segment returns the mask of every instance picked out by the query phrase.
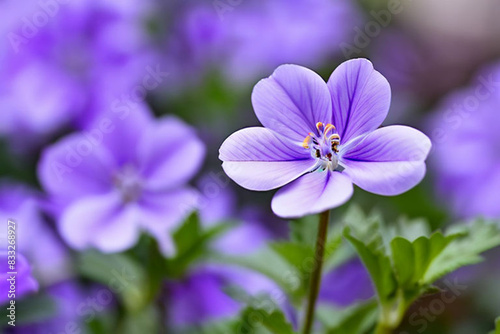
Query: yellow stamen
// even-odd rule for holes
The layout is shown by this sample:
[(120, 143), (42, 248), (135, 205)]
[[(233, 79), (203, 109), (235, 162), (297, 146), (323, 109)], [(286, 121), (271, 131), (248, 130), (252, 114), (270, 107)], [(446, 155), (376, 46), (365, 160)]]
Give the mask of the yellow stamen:
[(321, 130), (323, 127), (323, 123), (321, 122), (317, 122), (316, 126), (319, 131), (321, 131)]
[(304, 140), (302, 144), (303, 147), (307, 149), (309, 148), (309, 143), (311, 138), (309, 134)]
[(325, 126), (325, 130), (324, 132), (326, 133), (330, 131), (330, 130), (334, 130), (336, 129), (334, 125), (330, 124), (328, 124)]

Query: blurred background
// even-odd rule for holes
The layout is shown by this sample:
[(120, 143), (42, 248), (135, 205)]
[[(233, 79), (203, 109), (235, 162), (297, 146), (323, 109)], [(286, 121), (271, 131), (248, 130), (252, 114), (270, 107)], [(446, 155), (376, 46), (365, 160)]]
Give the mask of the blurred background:
[[(420, 129), (434, 141), (426, 178), (419, 186), (398, 197), (381, 197), (356, 189), (352, 202), (366, 211), (380, 210), (387, 220), (424, 217), (434, 229), (476, 217), (500, 218), (500, 130), (500, 2), (493, 0), (311, 0), (182, 0), (130, 0), (1, 0), (0, 101), (0, 217), (5, 225), (9, 218), (17, 223), (17, 321), (15, 329), (2, 320), (4, 333), (174, 333), (219, 332), (207, 325), (236, 316), (243, 306), (227, 289), (234, 288), (242, 294), (279, 293), (280, 287), (259, 272), (236, 265), (224, 257), (250, 254), (270, 241), (287, 239), (289, 223), (274, 216), (270, 209), (271, 193), (256, 193), (239, 188), (223, 174), (217, 151), (224, 139), (239, 128), (258, 125), (250, 100), (253, 86), (281, 64), (290, 63), (308, 66), (326, 79), (342, 61), (365, 56), (388, 80), (392, 88), (392, 104), (386, 124), (405, 124)], [(447, 279), (464, 285), (454, 301), (430, 315), (420, 313), (431, 300), (423, 298), (411, 309), (400, 333), (484, 333), (493, 328), (492, 320), (500, 314), (500, 252), (487, 253), (488, 262), (464, 269)], [(347, 249), (325, 276), (320, 301), (341, 308), (373, 296), (371, 284), (362, 264)], [(1, 230), (3, 264), (7, 262), (8, 226)], [(293, 323), (297, 319), (286, 297), (278, 298)], [(346, 207), (333, 210), (333, 218), (343, 215)], [(7, 271), (1, 271), (2, 289), (5, 283)], [(0, 303), (9, 303), (3, 289)], [(166, 257), (168, 265), (158, 264)]]

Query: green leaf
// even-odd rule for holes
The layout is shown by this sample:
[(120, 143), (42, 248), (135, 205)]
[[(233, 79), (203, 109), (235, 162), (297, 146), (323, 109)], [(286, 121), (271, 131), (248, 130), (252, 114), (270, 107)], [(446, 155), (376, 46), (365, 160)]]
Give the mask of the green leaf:
[(135, 261), (129, 257), (123, 254), (103, 254), (92, 250), (80, 254), (77, 263), (78, 271), (85, 277), (108, 286), (111, 290), (121, 297), (126, 308), (132, 312), (136, 312), (142, 309), (148, 303), (148, 291), (147, 275), (143, 268)]
[(283, 313), (276, 309), (271, 309), (271, 310), (253, 307), (248, 307), (241, 312), (241, 320), (235, 325), (234, 330), (235, 333), (243, 333), (247, 334), (260, 333), (285, 334), (293, 334), (295, 333), (291, 324), (286, 319)]
[[(282, 242), (278, 242), (271, 244), (271, 248), (293, 266), (303, 274), (306, 279), (309, 278), (314, 261), (315, 248), (319, 218), (317, 215), (312, 215), (290, 223), (290, 237), (291, 241)], [(324, 268), (323, 273), (326, 274), (337, 265), (339, 265), (352, 256), (352, 252), (347, 251), (344, 248), (342, 254), (337, 254), (337, 250), (342, 246), (342, 231), (339, 224), (329, 227), (324, 253)]]
[(156, 309), (151, 305), (150, 306), (133, 315), (129, 315), (123, 319), (118, 328), (117, 333), (127, 334), (150, 333), (166, 333), (166, 329), (159, 331), (159, 326), (161, 326), (161, 318)]
[(313, 247), (315, 243), (317, 234), (318, 216), (316, 215), (310, 215), (297, 220), (293, 220), (289, 222), (290, 232), (290, 238), (291, 242), (296, 243), (304, 244)]
[(495, 330), (490, 332), (489, 334), (500, 334), (500, 317), (498, 317), (495, 322), (496, 326), (495, 325)]
[(176, 329), (171, 333), (182, 334), (224, 334), (233, 333), (236, 327), (240, 323), (238, 319), (229, 318), (231, 319), (223, 319), (216, 321), (210, 321), (202, 325), (192, 326), (185, 326), (181, 328)]
[[(302, 298), (307, 294), (310, 276), (315, 263), (315, 255), (314, 246), (306, 242), (300, 241), (296, 238), (296, 241), (285, 241), (273, 242), (256, 252), (248, 255), (236, 257), (230, 256), (223, 254), (218, 254), (219, 261), (239, 265), (260, 272), (276, 282), (291, 298), (293, 304), (298, 304), (302, 302)], [(342, 235), (338, 232), (331, 231), (328, 235), (325, 245), (325, 262), (333, 257), (342, 242)], [(317, 226), (317, 221), (316, 224), (310, 225), (310, 229), (315, 230), (312, 226)]]
[(270, 244), (271, 249), (279, 255), (291, 265), (297, 269), (303, 272), (308, 272), (309, 267), (314, 259), (314, 251), (313, 247), (305, 244), (289, 242), (275, 242)]
[(488, 250), (496, 247), (500, 245), (500, 230), (497, 222), (489, 221), (479, 219), (471, 224), (456, 226), (452, 228), (450, 232), (457, 234), (468, 234), (452, 243), (440, 254), (435, 259), (429, 267), (423, 279), (423, 283), (431, 283), (449, 273), (461, 267), (477, 263), (482, 261), (480, 254)]
[(191, 264), (207, 254), (208, 246), (209, 242), (224, 232), (229, 228), (230, 224), (219, 224), (213, 227), (206, 229), (202, 228), (197, 214), (193, 213), (178, 230), (174, 232), (173, 237), (174, 243), (176, 247), (176, 255), (172, 258), (167, 260), (167, 270), (166, 275), (174, 278), (178, 278), (183, 276)]
[(382, 303), (386, 303), (395, 293), (397, 286), (395, 277), (392, 268), (390, 259), (388, 255), (386, 255), (382, 248), (379, 247), (379, 241), (374, 241), (378, 239), (374, 239), (367, 245), (361, 240), (353, 236), (349, 227), (344, 230), (344, 235), (348, 241), (349, 240), (356, 250), (362, 261), (369, 272), (380, 300)]
[(318, 307), (317, 314), (318, 318), (324, 325), (326, 329), (326, 333), (336, 334), (337, 333), (362, 334), (367, 333), (370, 329), (374, 327), (377, 317), (377, 304), (375, 300), (366, 302), (355, 304), (343, 309), (339, 309), (328, 306), (323, 306)]
[(242, 256), (233, 256), (225, 254), (214, 254), (211, 260), (227, 264), (232, 264), (253, 270), (261, 273), (274, 281), (288, 294), (292, 297), (305, 294), (305, 291), (300, 291), (304, 288), (301, 282), (302, 277), (300, 272), (296, 268), (292, 266), (277, 253), (269, 247), (267, 246), (253, 253)]
[[(57, 313), (57, 304), (55, 300), (46, 294), (40, 294), (38, 295), (33, 295), (18, 301), (16, 301), (16, 325), (29, 325), (29, 324), (42, 322), (51, 318)], [(4, 319), (11, 320), (6, 317), (8, 314), (7, 305), (4, 306), (2, 314)]]
[(430, 235), (428, 223), (421, 219), (401, 219), (394, 225), (388, 226), (379, 221), (365, 217), (365, 224), (361, 220), (359, 210), (353, 209), (357, 214), (357, 218), (348, 223), (344, 230), (344, 235), (354, 247), (367, 269), (375, 286), (380, 306), (380, 313), (379, 327), (393, 329), (397, 327), (409, 306), (421, 295), (435, 290), (431, 284), (446, 274), (463, 266), (473, 264), (481, 261), (480, 253), (500, 245), (500, 230), (497, 224), (480, 220), (470, 224), (452, 228), (445, 234), (439, 231)]
[(420, 236), (412, 242), (399, 236), (391, 240), (391, 249), (395, 272), (400, 286), (407, 288), (413, 288), (418, 287), (419, 283), (424, 284), (433, 282), (425, 281), (425, 277), (429, 267), (433, 262), (453, 240), (463, 236), (463, 233), (456, 233), (445, 236), (440, 232), (435, 232), (430, 237)]

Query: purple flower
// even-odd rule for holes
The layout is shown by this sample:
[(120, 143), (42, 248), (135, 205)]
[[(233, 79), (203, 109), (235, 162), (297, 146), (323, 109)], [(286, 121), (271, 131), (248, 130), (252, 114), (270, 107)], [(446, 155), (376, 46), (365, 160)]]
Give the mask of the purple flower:
[[(393, 29), (389, 28), (375, 39), (371, 52), (371, 58), (378, 69), (391, 83), (394, 94), (412, 97), (414, 101), (408, 101), (409, 108), (415, 105), (424, 105), (443, 95), (450, 90), (463, 84), (468, 80), (472, 71), (485, 59), (485, 55), (472, 44), (467, 44), (461, 35), (459, 39), (461, 43), (457, 43), (457, 39), (432, 36), (428, 33), (422, 39), (403, 29)], [(454, 61), (449, 61), (452, 56)]]
[(79, 249), (94, 247), (104, 252), (117, 252), (131, 247), (136, 241), (141, 231), (149, 232), (156, 237), (166, 254), (171, 254), (175, 251), (169, 233), (195, 208), (198, 194), (185, 183), (197, 172), (204, 158), (204, 147), (193, 130), (178, 119), (169, 117), (154, 121), (147, 108), (137, 108), (129, 113), (104, 117), (92, 127), (93, 132), (79, 133), (68, 136), (43, 152), (38, 171), (40, 181), (54, 202), (59, 205), (58, 226), (62, 236), (70, 246)]
[(357, 259), (353, 260), (350, 260), (334, 270), (326, 274), (322, 281), (322, 287), (319, 296), (320, 300), (327, 303), (334, 303), (340, 306), (347, 306), (357, 301), (362, 301), (373, 297), (374, 293), (370, 278), (363, 264)]
[(353, 26), (361, 20), (356, 6), (350, 1), (341, 0), (337, 1), (321, 0), (308, 1), (302, 0), (272, 0), (264, 2), (246, 1), (237, 5), (214, 1), (209, 7), (205, 1), (195, 1), (180, 13), (172, 29), (173, 33), (168, 37), (166, 55), (165, 59), (173, 76), (180, 79), (174, 81), (177, 87), (179, 81), (195, 81), (203, 74), (213, 68), (219, 69), (226, 78), (236, 83), (249, 83), (282, 63), (298, 63), (308, 66), (319, 66), (333, 55), (340, 52), (339, 44), (351, 35)]
[[(187, 325), (200, 324), (204, 322), (237, 315), (244, 305), (229, 296), (224, 289), (234, 285), (251, 295), (281, 293), (280, 288), (271, 280), (260, 273), (232, 265), (222, 264), (204, 264), (192, 269), (188, 276), (178, 281), (171, 281), (167, 283), (167, 289), (169, 293), (169, 319), (177, 328)], [(255, 223), (243, 222), (215, 241), (213, 248), (222, 254), (241, 255), (252, 253), (269, 240), (270, 235), (262, 226)], [(284, 304), (286, 300), (278, 301)]]
[(349, 199), (353, 192), (353, 183), (367, 191), (382, 195), (395, 195), (405, 192), (420, 182), (425, 173), (425, 161), (431, 146), (430, 140), (420, 132), (407, 126), (390, 126), (377, 129), (385, 119), (390, 105), (390, 87), (386, 79), (365, 59), (356, 59), (342, 63), (332, 74), (327, 84), (313, 71), (297, 65), (281, 65), (269, 78), (261, 80), (253, 89), (252, 102), (257, 117), (265, 127), (253, 127), (240, 130), (231, 135), (220, 147), (220, 157), (224, 169), (228, 176), (241, 186), (251, 190), (263, 191), (282, 187), (272, 199), (272, 209), (279, 217), (297, 217), (321, 212), (341, 205)]
[(257, 78), (283, 63), (295, 63), (307, 66), (319, 66), (332, 56), (340, 52), (339, 44), (351, 38), (352, 29), (360, 20), (361, 16), (356, 6), (350, 1), (342, 0), (338, 1), (320, 0), (309, 1), (299, 0), (275, 0), (263, 2), (248, 2), (233, 10), (218, 13), (227, 37), (226, 44), (228, 59), (225, 70), (226, 75), (236, 82), (253, 80)]
[[(36, 334), (59, 333), (67, 332), (69, 328), (73, 328), (75, 334), (87, 327), (82, 320), (89, 320), (93, 312), (102, 311), (103, 306), (100, 299), (96, 299), (94, 295), (85, 295), (83, 289), (74, 281), (70, 280), (58, 283), (51, 286), (46, 290), (47, 295), (52, 299), (55, 309), (55, 313), (51, 318), (36, 321), (32, 323), (16, 327), (15, 333), (22, 334)], [(96, 308), (92, 309), (89, 305), (90, 300)]]
[(0, 25), (0, 30), (10, 42), (10, 46), (0, 53), (0, 73), (4, 79), (0, 85), (0, 100), (4, 106), (0, 118), (0, 135), (5, 136), (17, 151), (26, 151), (65, 127), (83, 127), (89, 124), (101, 110), (111, 108), (112, 102), (123, 94), (133, 94), (133, 90), (148, 75), (147, 66), (152, 65), (153, 53), (143, 22), (150, 6), (143, 2), (133, 1), (124, 6), (116, 1), (73, 1), (63, 4), (55, 2), (40, 5), (37, 1), (29, 0), (25, 2), (1, 2), (0, 9), (10, 18)]
[[(17, 272), (14, 283), (15, 287), (15, 300), (16, 300), (28, 294), (38, 291), (38, 282), (32, 277), (30, 265), (25, 257), (21, 253), (17, 253), (15, 260), (15, 272)], [(11, 298), (9, 298), (11, 287), (11, 281), (8, 281), (12, 277), (8, 273), (13, 271), (9, 268), (8, 257), (12, 254), (8, 254), (7, 250), (1, 250), (0, 253), (1, 269), (0, 274), (0, 304), (8, 303)]]
[(479, 215), (491, 218), (500, 218), (500, 208), (497, 195), (500, 187), (500, 133), (497, 126), (500, 121), (499, 104), (500, 106), (500, 64), (497, 63), (482, 70), (470, 86), (454, 92), (444, 98), (438, 106), (430, 122), (429, 130), (433, 137), (434, 147), (431, 163), (439, 196), (451, 209), (456, 216), (469, 218)]
[[(232, 283), (225, 276), (212, 268), (207, 268), (201, 267), (194, 270), (183, 280), (176, 282), (171, 282), (167, 284), (169, 293), (169, 301), (170, 309), (169, 314), (170, 322), (176, 327), (198, 324), (208, 321), (236, 315), (243, 306), (226, 293), (223, 289)], [(241, 283), (246, 284), (246, 280)]]
[[(196, 325), (208, 321), (236, 315), (244, 305), (230, 297), (224, 289), (230, 286), (236, 286), (242, 289), (247, 293), (253, 295), (271, 293), (281, 291), (274, 282), (262, 274), (230, 264), (216, 263), (204, 263), (191, 268), (185, 277), (179, 280), (167, 282), (169, 318), (171, 323), (176, 327), (182, 327), (188, 325)], [(257, 250), (272, 238), (271, 234), (264, 226), (261, 220), (255, 218), (257, 211), (238, 213), (235, 209), (233, 194), (226, 182), (222, 182), (217, 174), (210, 173), (203, 177), (199, 183), (202, 197), (199, 208), (200, 219), (203, 226), (212, 226), (217, 223), (226, 220), (239, 220), (238, 224), (212, 242), (211, 249), (217, 253), (238, 256), (248, 255)]]
[[(197, 187), (201, 194), (198, 209), (198, 213), (202, 225), (206, 227), (229, 220), (235, 217), (236, 205), (236, 195), (232, 189), (230, 188), (229, 181), (222, 171), (218, 175), (212, 172), (203, 176), (197, 183)], [(225, 177), (225, 180), (220, 180), (219, 176)]]
[[(41, 195), (26, 186), (14, 182), (4, 181), (0, 184), (0, 220), (6, 222), (10, 219), (15, 222), (16, 232), (16, 250), (22, 252), (24, 256), (28, 259), (33, 269), (35, 275), (42, 285), (50, 285), (63, 279), (67, 278), (71, 275), (69, 255), (66, 248), (63, 243), (57, 235), (55, 230), (42, 218)], [(0, 244), (3, 249), (7, 249), (8, 241), (6, 234)]]

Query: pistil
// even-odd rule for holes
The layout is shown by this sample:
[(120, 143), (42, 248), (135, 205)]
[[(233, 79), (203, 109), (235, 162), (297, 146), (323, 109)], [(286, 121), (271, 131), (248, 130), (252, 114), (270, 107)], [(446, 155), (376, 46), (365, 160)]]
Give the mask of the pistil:
[(336, 130), (335, 126), (331, 124), (324, 124), (321, 122), (316, 123), (317, 134), (310, 132), (303, 141), (302, 145), (305, 149), (309, 149), (312, 157), (318, 160), (317, 167), (316, 169), (323, 171), (329, 169), (332, 171), (337, 170), (342, 170), (343, 168), (339, 166), (337, 153), (339, 152), (340, 138), (339, 134), (335, 132)]

